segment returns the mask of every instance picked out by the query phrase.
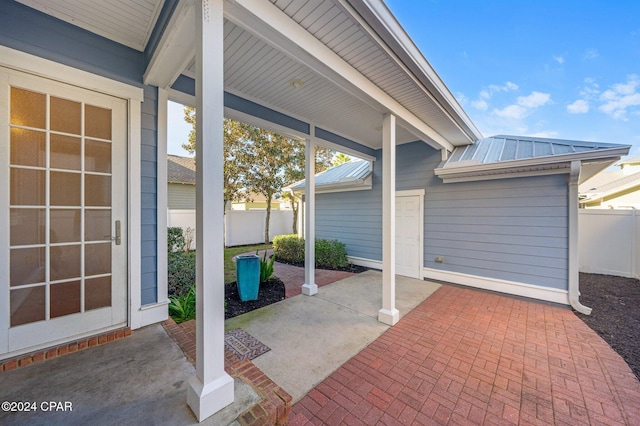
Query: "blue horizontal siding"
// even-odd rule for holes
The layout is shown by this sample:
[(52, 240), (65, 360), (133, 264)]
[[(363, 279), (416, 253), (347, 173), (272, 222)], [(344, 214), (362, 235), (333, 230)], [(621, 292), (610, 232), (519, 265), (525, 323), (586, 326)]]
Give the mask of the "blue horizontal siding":
[[(443, 184), (433, 171), (441, 161), (440, 153), (420, 141), (398, 146), (396, 154), (396, 190), (425, 189), (424, 246), (424, 266), (428, 268), (537, 285), (566, 290), (568, 273), (567, 186), (565, 175), (519, 178), (452, 184)], [(382, 227), (381, 206), (381, 151), (377, 151), (374, 166), (372, 190), (317, 195), (316, 232), (318, 238), (338, 239), (346, 243), (348, 255), (381, 261)], [(435, 263), (435, 256), (444, 256), (445, 262)]]
[[(562, 175), (532, 177), (437, 185), (428, 190), (425, 202), (425, 238), (424, 265), (429, 268), (525, 283), (558, 289), (566, 289), (568, 272), (567, 185), (566, 176)], [(443, 263), (434, 262), (437, 255), (445, 258)]]
[(141, 260), (142, 264), (141, 279), (141, 300), (143, 305), (157, 302), (157, 190), (158, 186), (157, 177), (157, 89), (152, 87), (145, 87), (143, 107), (141, 109), (142, 118), (141, 147), (141, 163), (140, 167), (141, 183)]
[(0, 44), (15, 49), (99, 75), (141, 87), (144, 68), (144, 53), (122, 45), (14, 1), (0, 0)]

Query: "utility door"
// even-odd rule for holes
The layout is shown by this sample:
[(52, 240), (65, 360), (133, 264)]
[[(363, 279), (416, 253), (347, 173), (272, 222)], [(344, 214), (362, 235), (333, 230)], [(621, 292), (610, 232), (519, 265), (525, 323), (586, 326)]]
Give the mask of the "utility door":
[(413, 278), (420, 278), (420, 269), (421, 265), (420, 254), (421, 253), (420, 246), (422, 240), (420, 234), (421, 209), (420, 208), (420, 196), (396, 196), (396, 274)]

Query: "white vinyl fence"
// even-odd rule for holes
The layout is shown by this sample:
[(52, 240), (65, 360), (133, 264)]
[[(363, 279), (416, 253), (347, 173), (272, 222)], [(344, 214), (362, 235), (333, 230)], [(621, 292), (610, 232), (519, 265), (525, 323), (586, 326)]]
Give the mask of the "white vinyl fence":
[(615, 210), (581, 209), (579, 213), (579, 260), (581, 272), (596, 273), (635, 278), (640, 278), (640, 210)]
[[(225, 214), (225, 246), (229, 247), (241, 245), (264, 243), (264, 238), (266, 214), (266, 210), (227, 210)], [(288, 234), (292, 234), (293, 212), (290, 210), (281, 210), (279, 211), (271, 211), (270, 218), (270, 239), (277, 235)], [(195, 230), (195, 210), (168, 210), (168, 226), (171, 227), (191, 228)], [(191, 248), (195, 250), (195, 232), (194, 239)]]

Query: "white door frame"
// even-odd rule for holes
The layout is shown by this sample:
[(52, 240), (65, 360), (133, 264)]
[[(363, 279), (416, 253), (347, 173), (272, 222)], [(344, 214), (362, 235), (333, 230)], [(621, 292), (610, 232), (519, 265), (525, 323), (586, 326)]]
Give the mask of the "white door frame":
[(396, 191), (396, 198), (402, 197), (406, 197), (415, 196), (419, 197), (419, 215), (420, 219), (419, 224), (419, 247), (418, 278), (422, 280), (424, 276), (423, 277), (424, 261), (424, 205), (425, 189), (415, 189), (413, 190), (406, 190)]
[[(0, 65), (16, 70), (47, 78), (124, 99), (128, 101), (127, 127), (128, 155), (128, 213), (128, 289), (129, 309), (128, 316), (129, 326), (133, 329), (156, 322), (167, 315), (166, 294), (161, 294), (159, 285), (158, 304), (141, 306), (141, 178), (140, 174), (141, 146), (141, 104), (144, 99), (144, 92), (142, 88), (101, 76), (4, 46), (0, 46)], [(0, 327), (4, 326), (4, 317), (0, 315)], [(5, 301), (0, 298), (0, 308), (5, 307)], [(0, 265), (0, 271), (4, 270), (4, 265)], [(4, 349), (0, 341), (0, 352)]]

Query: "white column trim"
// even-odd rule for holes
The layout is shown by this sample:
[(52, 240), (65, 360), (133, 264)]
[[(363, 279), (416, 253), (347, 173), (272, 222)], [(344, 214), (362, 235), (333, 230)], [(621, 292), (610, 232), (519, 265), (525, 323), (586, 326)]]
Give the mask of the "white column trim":
[(396, 127), (395, 116), (391, 114), (385, 114), (383, 118), (382, 135), (383, 142), (382, 147), (383, 176), (382, 197), (382, 261), (383, 265), (382, 306), (378, 313), (378, 320), (389, 325), (394, 325), (399, 319), (399, 312), (395, 306), (395, 211), (396, 151)]
[(568, 273), (568, 292), (570, 305), (577, 311), (583, 314), (589, 315), (592, 309), (582, 304), (579, 299), (580, 295), (579, 286), (579, 248), (578, 244), (579, 236), (579, 227), (578, 223), (579, 217), (579, 193), (578, 189), (580, 177), (581, 165), (581, 161), (577, 160), (571, 162), (568, 189)]
[(187, 390), (187, 403), (200, 422), (214, 414), (234, 401), (234, 381), (224, 370), (224, 278), (223, 251), (224, 247), (223, 210), (223, 126), (224, 115), (223, 96), (224, 87), (223, 0), (198, 0), (196, 4), (195, 22), (196, 32), (196, 239), (196, 375), (190, 378)]
[(301, 288), (302, 294), (310, 296), (318, 293), (318, 287), (315, 281), (315, 143), (309, 138), (305, 140), (305, 281)]

